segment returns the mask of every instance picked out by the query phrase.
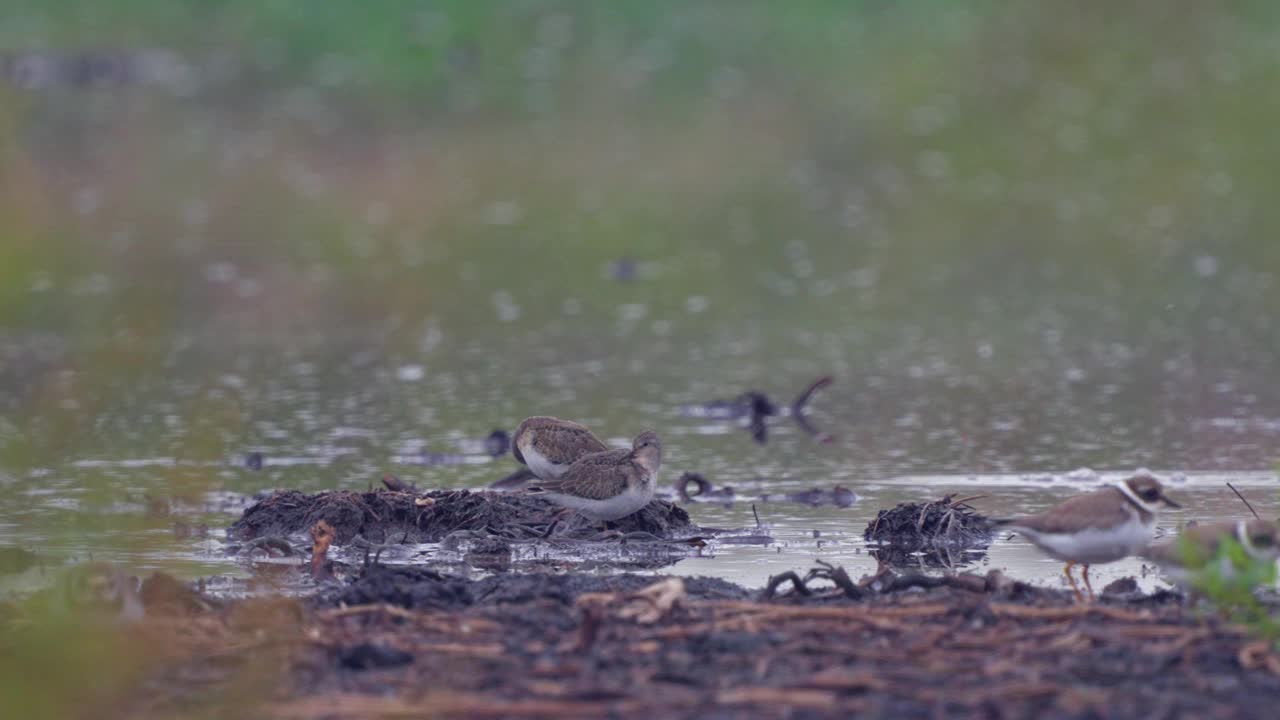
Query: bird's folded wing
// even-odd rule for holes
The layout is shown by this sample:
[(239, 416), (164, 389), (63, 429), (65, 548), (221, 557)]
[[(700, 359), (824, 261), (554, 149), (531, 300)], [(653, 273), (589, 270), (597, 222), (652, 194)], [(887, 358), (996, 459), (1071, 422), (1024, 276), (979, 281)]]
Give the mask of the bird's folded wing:
[(1120, 502), (1119, 491), (1111, 487), (1100, 491), (1075, 497), (1047, 512), (1012, 520), (1007, 524), (1041, 533), (1054, 534), (1077, 532), (1089, 529), (1112, 527), (1122, 525), (1130, 519), (1130, 511), (1125, 502)]

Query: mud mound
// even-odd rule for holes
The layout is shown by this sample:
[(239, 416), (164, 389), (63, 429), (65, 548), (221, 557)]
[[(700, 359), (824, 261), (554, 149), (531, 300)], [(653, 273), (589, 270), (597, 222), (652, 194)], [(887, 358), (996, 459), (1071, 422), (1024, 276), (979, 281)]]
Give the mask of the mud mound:
[(415, 504), (415, 495), (407, 492), (376, 491), (370, 492), (334, 491), (309, 495), (296, 490), (284, 490), (270, 494), (245, 510), (241, 518), (230, 527), (228, 532), (233, 537), (244, 540), (262, 537), (281, 537), (304, 532), (323, 519), (335, 530), (337, 544), (347, 544), (359, 535), (373, 542), (386, 542), (390, 539), (404, 537), (406, 542), (426, 542), (425, 533), (416, 525), (420, 509)]
[[(457, 531), (509, 539), (539, 538), (554, 530), (560, 533), (581, 531), (591, 524), (576, 515), (559, 524), (564, 509), (548, 500), (531, 494), (439, 489), (422, 495), (395, 491), (331, 491), (310, 495), (291, 489), (270, 494), (252, 506), (229, 529), (230, 536), (243, 540), (265, 537), (280, 537), (305, 532), (322, 519), (333, 528), (337, 545), (347, 544), (359, 537), (374, 543), (399, 542), (417, 543), (436, 542)], [(668, 502), (656, 499), (639, 512), (613, 523), (619, 534), (644, 533), (663, 540), (699, 534), (684, 510)]]
[[(1280, 657), (1269, 642), (1236, 625), (1173, 602), (1134, 602), (1112, 597), (1093, 604), (1072, 604), (1066, 591), (1029, 586), (999, 575), (880, 574), (855, 584), (838, 566), (820, 566), (810, 579), (822, 578), (824, 587), (794, 581), (794, 589), (769, 600), (745, 598), (746, 591), (720, 581), (671, 577), (564, 575), (508, 576), (469, 581), (420, 569), (383, 568), (316, 601), (244, 600), (182, 618), (149, 615), (129, 627), (130, 638), (144, 637), (162, 656), (140, 683), (133, 717), (207, 716), (369, 718), (374, 717), (695, 719), (868, 717), (897, 719), (1054, 718), (1061, 720), (1119, 720), (1138, 717), (1271, 718), (1280, 692)], [(222, 706), (202, 706), (224, 697)]]
[[(374, 566), (348, 586), (324, 590), (313, 601), (317, 607), (351, 606), (382, 603), (409, 609), (453, 610), (475, 606), (522, 604), (548, 600), (563, 605), (570, 605), (580, 596), (587, 593), (633, 592), (652, 584), (654, 577), (628, 574), (606, 576), (586, 574), (526, 574), (493, 576), (475, 581), (447, 575), (419, 567), (393, 566)], [(735, 600), (747, 598), (751, 593), (741, 587), (717, 578), (696, 577), (684, 579), (689, 597), (710, 600)]]
[(991, 540), (990, 521), (965, 502), (974, 498), (954, 499), (954, 495), (948, 495), (940, 500), (924, 503), (902, 503), (890, 509), (880, 511), (864, 532), (864, 540), (880, 545), (871, 552), (884, 563), (901, 566), (917, 565), (942, 566), (949, 567), (975, 559), (974, 555), (985, 551)]

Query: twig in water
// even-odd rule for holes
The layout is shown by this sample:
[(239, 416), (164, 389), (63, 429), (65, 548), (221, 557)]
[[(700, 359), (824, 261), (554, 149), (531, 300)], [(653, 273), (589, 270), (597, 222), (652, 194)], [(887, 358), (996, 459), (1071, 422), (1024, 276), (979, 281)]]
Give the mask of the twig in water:
[(758, 530), (761, 526), (761, 525), (756, 506), (753, 502), (752, 507), (753, 515), (755, 519), (756, 527)]
[[(694, 497), (703, 495), (711, 491), (712, 487), (712, 483), (704, 478), (701, 474), (692, 472), (684, 472), (676, 483), (676, 488), (677, 492), (684, 501), (688, 502)], [(688, 486), (691, 484), (695, 485), (697, 490), (696, 494), (691, 495), (688, 491)]]
[(1261, 519), (1258, 513), (1244, 496), (1228, 481), (1226, 484), (1246, 506), (1250, 511), (1254, 515), (1255, 519)]
[(822, 376), (812, 383), (791, 403), (791, 415), (793, 419), (804, 431), (813, 436), (820, 442), (829, 443), (835, 438), (831, 435), (818, 430), (804, 415), (804, 409), (810, 401), (813, 394), (818, 390), (831, 384), (833, 380), (831, 376)]

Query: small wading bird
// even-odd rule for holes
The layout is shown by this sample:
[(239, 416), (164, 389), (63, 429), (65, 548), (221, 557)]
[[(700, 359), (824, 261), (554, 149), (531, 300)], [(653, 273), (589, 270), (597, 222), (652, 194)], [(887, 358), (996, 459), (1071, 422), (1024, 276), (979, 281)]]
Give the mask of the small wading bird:
[(523, 420), (515, 432), (512, 452), (517, 461), (528, 466), (535, 476), (542, 480), (551, 480), (560, 478), (574, 462), (591, 453), (609, 451), (609, 447), (586, 427), (578, 423), (547, 416), (535, 416)]
[(546, 480), (531, 490), (565, 507), (579, 512), (588, 518), (606, 524), (639, 511), (653, 499), (656, 481), (661, 466), (661, 443), (655, 432), (645, 431), (634, 438), (632, 449), (607, 450), (586, 455), (571, 464), (558, 479)]
[(1213, 571), (1212, 564), (1216, 562), (1223, 563), (1216, 569), (1226, 578), (1234, 577), (1236, 570), (1229, 558), (1218, 555), (1224, 540), (1230, 538), (1239, 544), (1250, 558), (1264, 562), (1274, 562), (1280, 555), (1280, 527), (1275, 523), (1260, 519), (1206, 523), (1187, 528), (1176, 537), (1153, 544), (1143, 552), (1142, 556), (1160, 565), (1170, 580), (1179, 585), (1188, 586), (1199, 572)]
[(1113, 562), (1144, 550), (1152, 540), (1157, 512), (1161, 505), (1177, 508), (1181, 507), (1165, 496), (1163, 487), (1155, 477), (1146, 473), (1139, 473), (1114, 486), (1110, 486), (1073, 498), (1039, 514), (995, 521), (995, 525), (1005, 527), (1019, 534), (1050, 556), (1066, 563), (1064, 572), (1078, 601), (1083, 597), (1070, 570), (1077, 564), (1083, 565), (1083, 579), (1090, 598), (1094, 596), (1088, 574), (1090, 565)]
[(521, 422), (511, 439), (512, 454), (519, 463), (528, 466), (491, 484), (492, 488), (507, 488), (516, 487), (535, 477), (541, 480), (554, 480), (559, 478), (573, 462), (590, 453), (608, 451), (609, 447), (586, 427), (578, 423), (547, 416), (535, 416), (527, 418)]

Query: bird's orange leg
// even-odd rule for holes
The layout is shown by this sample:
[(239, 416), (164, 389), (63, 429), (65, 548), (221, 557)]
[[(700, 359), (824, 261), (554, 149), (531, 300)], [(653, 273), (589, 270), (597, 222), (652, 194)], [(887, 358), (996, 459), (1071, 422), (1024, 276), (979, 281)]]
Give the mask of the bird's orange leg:
[(1072, 589), (1076, 601), (1078, 602), (1082, 600), (1083, 596), (1075, 579), (1071, 572), (1076, 563), (1072, 562), (1067, 562), (1064, 568), (1064, 572)]
[(1090, 565), (1084, 564), (1082, 573), (1085, 585), (1088, 591), (1088, 595), (1090, 602), (1094, 601), (1096, 598), (1095, 594), (1092, 588), (1088, 573)]

